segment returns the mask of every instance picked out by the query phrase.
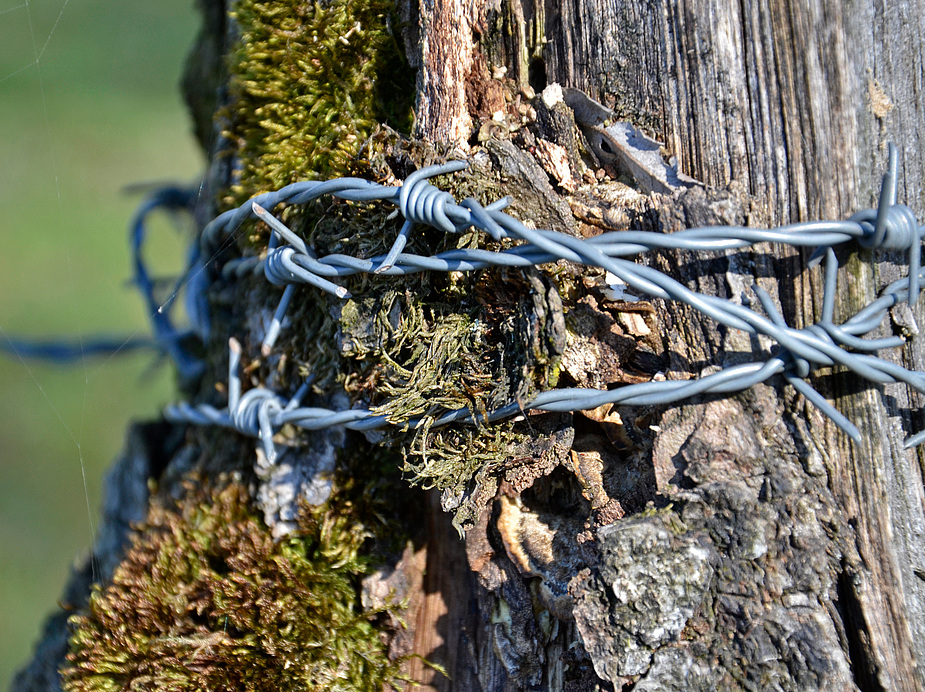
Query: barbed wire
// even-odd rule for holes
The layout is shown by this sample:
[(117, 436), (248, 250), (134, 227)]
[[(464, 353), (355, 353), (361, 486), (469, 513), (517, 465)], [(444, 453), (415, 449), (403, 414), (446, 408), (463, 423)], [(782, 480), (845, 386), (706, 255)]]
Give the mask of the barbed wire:
[[(911, 303), (918, 297), (922, 231), (910, 207), (896, 204), (896, 152), (891, 148), (890, 168), (884, 178), (879, 209), (864, 210), (845, 221), (805, 222), (767, 229), (727, 226), (710, 226), (667, 234), (642, 231), (619, 231), (583, 239), (555, 231), (530, 229), (501, 210), (511, 202), (506, 197), (484, 208), (471, 198), (458, 206), (449, 194), (433, 187), (426, 179), (463, 169), (466, 162), (455, 161), (415, 171), (401, 187), (382, 186), (362, 179), (342, 179), (324, 182), (311, 181), (292, 184), (274, 193), (267, 193), (217, 217), (202, 233), (205, 246), (214, 245), (221, 232), (232, 232), (251, 216), (267, 223), (273, 232), (266, 258), (245, 258), (227, 263), (222, 272), (227, 276), (262, 272), (273, 285), (311, 284), (340, 298), (350, 298), (348, 290), (329, 279), (364, 273), (397, 276), (424, 271), (474, 271), (491, 266), (524, 267), (564, 260), (607, 269), (630, 287), (654, 297), (681, 300), (726, 325), (754, 333), (721, 298), (699, 302), (698, 295), (661, 273), (622, 259), (657, 249), (668, 249), (706, 252), (742, 249), (761, 243), (776, 243), (799, 247), (831, 248), (853, 240), (870, 249), (906, 250), (909, 254)], [(265, 205), (304, 204), (326, 194), (348, 200), (381, 200), (396, 203), (406, 220), (389, 253), (368, 260), (335, 253), (319, 259), (296, 234), (265, 210)], [(527, 243), (498, 252), (478, 249), (458, 249), (430, 256), (400, 253), (414, 224), (430, 225), (446, 232), (461, 232), (473, 226), (499, 240), (510, 237)], [(279, 320), (275, 318), (262, 347), (268, 353), (279, 330)], [(286, 287), (276, 318), (287, 309), (293, 290)], [(822, 256), (816, 253), (809, 261), (814, 265)]]
[[(138, 206), (129, 226), (129, 242), (132, 266), (131, 284), (141, 295), (151, 322), (152, 336), (123, 335), (99, 336), (67, 340), (57, 337), (43, 340), (4, 335), (0, 349), (23, 359), (34, 359), (59, 363), (71, 363), (93, 357), (126, 354), (137, 349), (155, 349), (169, 357), (183, 380), (192, 380), (205, 372), (205, 364), (189, 347), (194, 337), (204, 338), (208, 332), (208, 313), (206, 295), (208, 281), (197, 243), (191, 245), (184, 273), (175, 280), (165, 303), (158, 299), (158, 285), (163, 283), (151, 275), (144, 257), (144, 246), (148, 231), (148, 220), (153, 212), (160, 210), (170, 213), (192, 212), (197, 196), (197, 190), (168, 184), (154, 191)], [(182, 290), (185, 298), (185, 307), (190, 326), (185, 328), (178, 327), (171, 313)]]
[[(143, 253), (149, 216), (156, 210), (179, 211), (191, 211), (196, 201), (197, 190), (174, 186), (167, 186), (157, 190), (144, 200), (137, 210), (130, 226), (130, 244), (133, 272), (132, 283), (142, 296), (152, 325), (153, 336), (160, 349), (171, 359), (183, 379), (194, 379), (205, 371), (205, 363), (187, 348), (190, 338), (194, 334), (202, 339), (208, 331), (208, 312), (205, 296), (207, 275), (203, 270), (198, 243), (193, 243), (188, 254), (185, 271), (175, 282), (166, 302), (160, 302), (156, 296), (155, 281), (148, 270)], [(185, 307), (191, 326), (185, 329), (178, 328), (172, 319), (171, 312), (182, 289), (185, 294)]]
[[(743, 390), (780, 374), (854, 440), (861, 441), (860, 431), (804, 379), (816, 367), (842, 365), (863, 378), (879, 383), (902, 382), (925, 394), (925, 375), (869, 354), (876, 350), (901, 346), (906, 341), (898, 336), (874, 339), (862, 338), (879, 328), (889, 309), (900, 302), (916, 303), (921, 282), (921, 243), (925, 230), (909, 207), (896, 203), (897, 153), (890, 144), (888, 169), (883, 178), (878, 208), (861, 211), (845, 221), (807, 222), (766, 229), (714, 225), (667, 234), (639, 231), (612, 232), (583, 240), (558, 231), (531, 229), (502, 211), (512, 201), (506, 197), (484, 207), (472, 198), (457, 204), (450, 194), (431, 185), (428, 178), (465, 169), (466, 161), (454, 161), (417, 170), (396, 188), (356, 178), (302, 182), (257, 197), (217, 217), (202, 231), (200, 255), (213, 254), (250, 217), (264, 221), (272, 229), (267, 256), (231, 260), (221, 270), (226, 277), (261, 273), (273, 284), (286, 286), (260, 349), (265, 355), (271, 352), (297, 285), (306, 283), (340, 298), (351, 297), (347, 289), (331, 280), (360, 273), (399, 276), (424, 271), (473, 271), (492, 266), (527, 267), (561, 260), (602, 268), (634, 290), (655, 298), (682, 302), (725, 326), (772, 339), (778, 347), (767, 360), (735, 365), (696, 379), (651, 381), (608, 390), (566, 388), (544, 391), (526, 403), (514, 402), (483, 415), (464, 408), (396, 422), (370, 409), (337, 410), (299, 406), (308, 388), (305, 383), (290, 400), (261, 386), (240, 395), (240, 344), (230, 342), (229, 406), (221, 410), (206, 404), (169, 406), (164, 415), (171, 421), (225, 426), (261, 440), (268, 458), (276, 458), (272, 437), (286, 423), (309, 431), (338, 425), (362, 431), (398, 424), (411, 429), (455, 423), (488, 423), (531, 410), (560, 411), (590, 410), (607, 404), (649, 405), (670, 404), (701, 394), (727, 394)], [(816, 248), (810, 264), (825, 260), (822, 320), (801, 330), (788, 326), (769, 295), (758, 286), (752, 287), (766, 315), (740, 304), (695, 292), (656, 269), (626, 259), (658, 248), (710, 252), (744, 249), (761, 242)], [(305, 241), (266, 210), (281, 204), (305, 204), (327, 194), (348, 201), (382, 201), (394, 204), (405, 221), (388, 253), (367, 260), (336, 253), (318, 258)], [(864, 248), (908, 251), (909, 276), (888, 286), (879, 298), (838, 326), (834, 322), (838, 264), (833, 247), (855, 241)], [(458, 249), (427, 257), (402, 252), (415, 225), (428, 225), (453, 234), (475, 227), (498, 241), (508, 238), (523, 243), (501, 251)], [(925, 441), (925, 431), (907, 439), (909, 446)]]

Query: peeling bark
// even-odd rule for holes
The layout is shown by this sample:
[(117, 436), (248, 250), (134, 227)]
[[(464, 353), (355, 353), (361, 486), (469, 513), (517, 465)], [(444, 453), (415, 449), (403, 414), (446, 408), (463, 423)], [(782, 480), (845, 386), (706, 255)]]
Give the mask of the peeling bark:
[[(436, 690), (567, 690), (812, 689), (909, 690), (925, 688), (925, 566), (922, 452), (902, 450), (903, 433), (921, 426), (920, 396), (902, 385), (870, 386), (846, 372), (817, 372), (812, 382), (862, 429), (865, 442), (855, 446), (796, 393), (776, 380), (733, 397), (707, 397), (671, 407), (623, 407), (558, 416), (528, 416), (536, 434), (527, 447), (511, 451), (511, 466), (485, 499), (486, 508), (461, 541), (449, 523), (446, 497), (420, 492), (429, 519), (401, 554), (363, 583), (364, 604), (374, 605), (394, 592), (408, 599), (407, 628), (390, 642), (394, 656), (416, 653), (447, 668), (448, 678), (412, 658), (407, 673)], [(925, 10), (921, 0), (887, 8), (867, 0), (759, 3), (568, 0), (564, 2), (425, 0), (403, 3), (403, 36), (411, 64), (418, 68), (416, 137), (467, 149), (496, 174), (516, 201), (512, 211), (539, 225), (582, 236), (635, 227), (666, 232), (708, 224), (768, 225), (808, 219), (841, 218), (874, 203), (887, 140), (900, 146), (900, 200), (925, 215), (925, 161), (917, 152), (925, 122), (920, 101)], [(563, 375), (579, 385), (605, 388), (658, 376), (686, 379), (764, 352), (765, 347), (682, 306), (622, 301), (577, 267), (559, 263), (557, 280), (575, 295), (554, 288), (548, 272), (524, 278), (531, 292), (519, 331), (533, 347), (556, 342)], [(755, 282), (769, 291), (792, 326), (812, 324), (821, 312), (821, 278), (805, 267), (809, 255), (771, 247), (724, 256), (664, 252), (644, 259), (700, 292), (740, 300)], [(617, 180), (621, 174), (594, 157), (564, 102), (536, 96), (549, 82), (582, 90), (661, 142), (686, 174), (706, 184), (681, 193), (644, 195)], [(843, 306), (852, 313), (903, 272), (893, 259), (860, 252), (842, 263)], [(893, 359), (925, 371), (922, 342), (915, 338)], [(216, 192), (231, 181), (227, 163), (215, 162), (209, 183)], [(894, 314), (895, 328), (913, 329), (922, 308)], [(17, 689), (35, 688), (21, 675)]]

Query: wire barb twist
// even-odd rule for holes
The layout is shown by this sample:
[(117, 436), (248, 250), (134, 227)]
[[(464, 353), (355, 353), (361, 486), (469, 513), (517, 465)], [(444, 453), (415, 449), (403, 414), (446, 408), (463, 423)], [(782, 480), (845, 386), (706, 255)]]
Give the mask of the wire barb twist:
[[(297, 284), (308, 284), (344, 299), (351, 294), (333, 280), (363, 272), (395, 277), (423, 271), (473, 271), (492, 266), (525, 267), (563, 260), (604, 269), (634, 290), (652, 297), (682, 302), (730, 328), (770, 338), (778, 345), (767, 360), (735, 365), (696, 379), (650, 381), (606, 391), (569, 387), (542, 392), (525, 405), (514, 402), (481, 416), (467, 409), (445, 411), (434, 418), (403, 421), (409, 429), (455, 423), (488, 423), (532, 409), (551, 411), (589, 410), (607, 404), (649, 405), (670, 404), (701, 394), (727, 394), (740, 391), (780, 374), (856, 442), (862, 438), (859, 429), (804, 380), (816, 367), (840, 365), (873, 382), (902, 382), (925, 394), (925, 375), (870, 354), (874, 351), (903, 345), (903, 337), (863, 338), (878, 328), (891, 307), (901, 302), (916, 303), (921, 281), (921, 245), (925, 230), (908, 206), (896, 204), (897, 153), (891, 144), (888, 170), (883, 179), (878, 208), (861, 211), (845, 221), (806, 222), (770, 229), (718, 226), (690, 229), (668, 234), (639, 231), (612, 232), (584, 240), (553, 230), (533, 230), (502, 211), (511, 201), (506, 197), (484, 208), (473, 198), (457, 204), (450, 194), (431, 185), (427, 179), (467, 168), (463, 160), (414, 171), (400, 187), (389, 187), (354, 178), (296, 183), (261, 196), (216, 218), (202, 231), (203, 254), (220, 244), (223, 235), (233, 232), (251, 215), (266, 222), (272, 233), (266, 257), (231, 260), (221, 270), (228, 277), (260, 272), (285, 290), (260, 349), (265, 356), (271, 352)], [(811, 264), (825, 260), (822, 320), (800, 330), (789, 327), (765, 289), (752, 287), (765, 314), (721, 298), (700, 294), (653, 268), (636, 264), (628, 258), (657, 249), (715, 252), (747, 249), (758, 243), (778, 243), (798, 247), (816, 247)], [(221, 425), (261, 439), (269, 459), (275, 458), (272, 436), (285, 424), (312, 430), (338, 425), (363, 431), (392, 424), (386, 417), (367, 409), (336, 410), (299, 406), (307, 383), (289, 400), (261, 386), (240, 395), (240, 344), (230, 341), (229, 404), (224, 412), (207, 405), (180, 404), (166, 409), (168, 420)], [(300, 237), (268, 211), (280, 203), (304, 204), (326, 194), (352, 201), (381, 200), (395, 205), (405, 221), (388, 253), (366, 260), (335, 253), (319, 259)], [(840, 325), (834, 323), (838, 264), (833, 247), (854, 241), (870, 250), (907, 250), (909, 276), (888, 286), (879, 298)], [(414, 225), (428, 225), (453, 234), (475, 227), (497, 240), (512, 238), (521, 243), (499, 252), (463, 248), (427, 257), (403, 252)], [(907, 439), (909, 446), (925, 442), (925, 431)]]

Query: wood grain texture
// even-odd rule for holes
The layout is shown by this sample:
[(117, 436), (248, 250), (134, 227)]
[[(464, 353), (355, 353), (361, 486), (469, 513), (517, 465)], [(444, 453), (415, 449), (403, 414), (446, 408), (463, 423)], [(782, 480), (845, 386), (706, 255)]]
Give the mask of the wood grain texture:
[[(769, 2), (606, 2), (580, 1), (547, 4), (548, 78), (584, 90), (651, 132), (680, 158), (682, 170), (714, 187), (743, 184), (767, 223), (842, 217), (875, 203), (888, 140), (898, 144), (901, 162), (899, 200), (910, 205), (920, 218), (925, 210), (925, 162), (918, 147), (925, 125), (922, 96), (925, 8), (921, 2)], [(853, 446), (821, 419), (813, 430), (830, 463), (830, 484), (849, 522), (855, 527), (860, 563), (850, 565), (849, 591), (858, 602), (867, 653), (871, 658), (869, 679), (885, 689), (911, 689), (925, 684), (916, 660), (925, 661), (925, 594), (921, 577), (923, 522), (921, 455), (901, 449), (902, 437), (922, 426), (921, 397), (904, 386), (872, 387), (842, 373), (821, 383), (853, 421), (861, 421), (866, 443)], [(900, 276), (899, 257), (865, 254), (842, 271), (846, 315), (871, 301), (880, 286)], [(779, 291), (785, 314), (797, 324), (812, 323), (819, 313), (819, 284), (806, 274), (800, 257), (795, 282)], [(906, 366), (921, 368), (924, 349), (915, 341), (900, 355)]]
[(408, 676), (432, 690), (477, 689), (476, 667), (470, 656), (475, 647), (471, 641), (467, 614), (474, 609), (472, 589), (473, 576), (468, 567), (464, 547), (446, 514), (441, 510), (437, 491), (430, 491), (426, 494), (427, 510), (427, 538), (424, 568), (419, 573), (423, 578), (420, 590), (416, 595), (421, 601), (409, 611), (410, 627), (414, 634), (413, 651), (430, 661), (438, 661), (452, 674), (450, 679), (425, 664), (421, 658), (409, 661)]
[(421, 139), (439, 142), (464, 143), (469, 137), (471, 126), (465, 91), (465, 80), (471, 67), (474, 44), (472, 26), (480, 3), (463, 0), (422, 0), (419, 6), (420, 28), (420, 58), (414, 62), (420, 65), (418, 76), (415, 133)]
[[(902, 450), (902, 437), (925, 424), (919, 395), (903, 386), (874, 387), (840, 371), (821, 371), (812, 380), (865, 434), (863, 445), (853, 445), (802, 398), (776, 380), (736, 396), (707, 398), (670, 406), (531, 418), (536, 446), (559, 435), (543, 462), (510, 471), (463, 542), (453, 532), (434, 492), (418, 495), (427, 506), (428, 527), (401, 527), (426, 536), (400, 562), (409, 591), (408, 629), (392, 642), (447, 667), (447, 678), (412, 659), (408, 672), (434, 690), (649, 690), (678, 689), (911, 690), (925, 688), (925, 519), (921, 453)], [(496, 172), (516, 214), (534, 224), (584, 236), (634, 226), (664, 231), (715, 223), (775, 224), (807, 219), (843, 217), (874, 202), (889, 140), (900, 146), (900, 199), (925, 216), (925, 160), (917, 151), (923, 128), (925, 0), (890, 5), (874, 0), (701, 0), (494, 0), (407, 0), (402, 3), (406, 52), (418, 71), (416, 136), (428, 143), (471, 146), (482, 167)], [(550, 275), (535, 280), (524, 318), (540, 324), (539, 313), (567, 316), (573, 338), (567, 376), (612, 386), (660, 371), (681, 379), (761, 353), (768, 346), (716, 324), (687, 308), (657, 303), (633, 314), (642, 328), (626, 330), (628, 306), (606, 302), (579, 268), (561, 265), (558, 279), (581, 295), (560, 297)], [(567, 111), (524, 95), (547, 82), (581, 89), (665, 144), (686, 173), (708, 185), (675, 197), (638, 195), (624, 185), (580, 169), (577, 130)], [(753, 282), (771, 291), (791, 325), (809, 325), (821, 316), (820, 283), (800, 253), (765, 247), (725, 257), (663, 252), (645, 260), (700, 292), (741, 301)], [(869, 303), (883, 284), (900, 276), (899, 255), (844, 253), (839, 310), (845, 315)], [(495, 107), (538, 116), (528, 125), (474, 142)], [(544, 169), (537, 142), (555, 143), (576, 171), (569, 190)], [(925, 371), (925, 348), (915, 339), (893, 359)], [(226, 163), (213, 164), (215, 192), (232, 181)], [(47, 639), (56, 656), (63, 654), (62, 621)], [(209, 457), (218, 470), (233, 454), (219, 448)], [(897, 312), (888, 330), (910, 325), (910, 316)], [(55, 671), (51, 653), (36, 670)], [(241, 313), (261, 310), (241, 299)]]

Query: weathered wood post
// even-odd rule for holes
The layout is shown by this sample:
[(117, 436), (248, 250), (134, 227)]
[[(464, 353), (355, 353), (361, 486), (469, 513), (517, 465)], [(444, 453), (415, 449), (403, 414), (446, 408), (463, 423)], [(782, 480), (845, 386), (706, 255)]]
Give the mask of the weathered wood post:
[[(124, 522), (145, 517), (149, 476), (163, 507), (193, 470), (209, 480), (234, 469), (277, 536), (291, 526), (291, 491), (320, 503), (333, 525), (366, 501), (382, 522), (360, 516), (372, 539), (360, 543), (348, 606), (371, 614), (376, 640), (409, 678), (443, 690), (796, 689), (912, 690), (925, 688), (925, 530), (921, 452), (902, 449), (903, 437), (924, 424), (919, 395), (904, 385), (875, 386), (837, 368), (811, 374), (812, 382), (861, 428), (864, 440), (856, 445), (781, 379), (741, 393), (666, 406), (538, 415), (473, 430), (392, 431), (378, 436), (339, 431), (290, 436), (291, 451), (273, 467), (245, 437), (166, 425), (135, 430), (111, 493), (138, 492), (110, 515), (111, 542), (97, 547), (110, 572), (123, 548)], [(560, 2), (442, 0), (303, 3), (202, 0), (206, 25), (184, 81), (198, 132), (213, 161), (197, 213), (204, 222), (220, 210), (295, 180), (356, 172), (394, 182), (422, 165), (463, 155), (473, 163), (469, 172), (439, 181), (458, 198), (513, 196), (511, 214), (534, 225), (584, 237), (633, 227), (668, 232), (715, 223), (766, 226), (812, 219), (840, 219), (875, 204), (890, 140), (900, 151), (899, 200), (925, 215), (922, 101), (925, 9), (920, 1), (885, 7), (869, 0), (759, 3), (565, 0)], [(260, 277), (222, 278), (218, 253), (211, 263), (212, 332), (203, 347), (208, 374), (186, 394), (221, 400), (229, 335), (242, 340), (251, 385), (287, 385), (313, 371), (318, 401), (382, 406), (394, 416), (425, 415), (432, 400), (493, 405), (500, 389), (520, 396), (561, 383), (605, 389), (659, 377), (690, 378), (765, 347), (681, 305), (626, 302), (606, 294), (603, 274), (563, 262), (533, 270), (486, 270), (479, 276), (358, 279), (346, 304), (306, 287), (272, 359), (259, 353), (261, 315), (274, 309), (279, 294)], [(644, 260), (701, 292), (741, 301), (753, 283), (768, 290), (791, 326), (813, 325), (821, 314), (821, 276), (807, 267), (808, 253), (762, 246), (727, 255), (664, 251)], [(655, 138), (683, 172), (704, 185), (644, 195), (570, 108), (567, 89), (578, 89)], [(396, 230), (377, 210), (333, 204), (289, 212), (287, 219), (317, 247), (357, 255), (387, 248)], [(222, 631), (207, 610), (165, 645), (182, 680), (221, 680), (207, 670), (250, 633)], [(854, 250), (842, 256), (840, 311), (854, 313), (903, 272), (902, 257)], [(925, 353), (916, 326), (921, 310), (896, 307), (885, 330), (914, 335), (894, 360), (924, 371)], [(18, 690), (47, 684), (64, 651), (60, 615), (43, 654), (17, 679)], [(266, 245), (266, 230), (253, 225), (234, 237), (235, 253), (254, 253)], [(372, 482), (361, 462), (374, 463), (385, 479), (359, 496), (345, 474)], [(413, 242), (425, 254), (456, 246), (423, 231)], [(414, 101), (415, 121), (408, 138), (374, 126), (378, 121), (408, 128), (407, 105)], [(78, 607), (86, 606), (86, 574), (67, 596)], [(86, 668), (68, 675), (76, 689), (89, 680)], [(178, 521), (155, 515), (145, 530)]]

